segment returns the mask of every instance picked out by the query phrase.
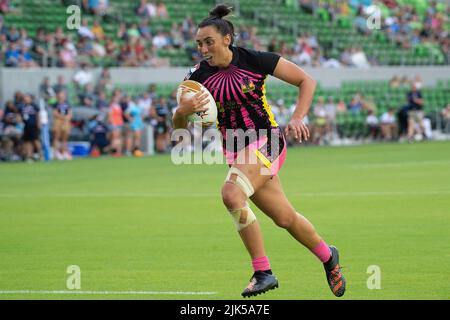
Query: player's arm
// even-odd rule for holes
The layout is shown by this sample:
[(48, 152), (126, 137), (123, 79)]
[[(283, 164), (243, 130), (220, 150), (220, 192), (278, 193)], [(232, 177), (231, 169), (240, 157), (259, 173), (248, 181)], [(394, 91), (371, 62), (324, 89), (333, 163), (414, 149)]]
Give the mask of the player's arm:
[(193, 113), (207, 111), (208, 109), (204, 107), (209, 103), (208, 94), (209, 93), (200, 91), (195, 94), (192, 98), (186, 98), (184, 93), (188, 91), (184, 89), (181, 95), (179, 104), (173, 115), (172, 120), (174, 129), (186, 128), (188, 123), (187, 118), (189, 115)]
[(273, 73), (275, 77), (299, 88), (299, 91), (295, 110), (293, 113), (291, 120), (286, 128), (286, 134), (292, 132), (295, 138), (301, 142), (304, 138), (306, 141), (309, 137), (309, 131), (307, 127), (303, 122), (304, 117), (308, 114), (310, 106), (312, 102), (316, 86), (316, 81), (301, 68), (295, 64), (281, 57), (278, 62)]

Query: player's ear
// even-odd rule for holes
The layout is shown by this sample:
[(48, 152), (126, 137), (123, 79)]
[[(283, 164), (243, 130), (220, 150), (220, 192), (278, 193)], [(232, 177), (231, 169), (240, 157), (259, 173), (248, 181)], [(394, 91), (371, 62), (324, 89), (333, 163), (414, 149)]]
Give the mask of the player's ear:
[(227, 48), (231, 43), (231, 36), (232, 35), (228, 34), (223, 37), (224, 44)]

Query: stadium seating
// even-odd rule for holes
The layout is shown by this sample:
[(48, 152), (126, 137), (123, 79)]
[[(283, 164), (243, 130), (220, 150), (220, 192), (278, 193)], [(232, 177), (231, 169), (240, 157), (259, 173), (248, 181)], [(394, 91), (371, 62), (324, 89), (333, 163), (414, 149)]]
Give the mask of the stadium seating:
[[(323, 8), (319, 8), (313, 13), (300, 9), (296, 1), (288, 0), (284, 1), (270, 0), (249, 0), (236, 2), (237, 17), (232, 18), (236, 25), (256, 25), (258, 29), (258, 34), (263, 44), (268, 44), (271, 38), (275, 37), (290, 44), (294, 44), (297, 34), (307, 32), (316, 35), (324, 54), (330, 57), (338, 58), (341, 51), (346, 48), (356, 45), (361, 46), (369, 60), (374, 63), (385, 65), (442, 65), (446, 63), (442, 50), (437, 44), (422, 43), (409, 49), (402, 49), (388, 40), (383, 30), (375, 32), (368, 36), (360, 34), (353, 29), (353, 19), (355, 12), (351, 8), (349, 16), (341, 16), (332, 22), (329, 12)], [(53, 30), (58, 26), (65, 26), (67, 16), (66, 9), (59, 0), (12, 0), (13, 5), (19, 9), (18, 13), (5, 15), (4, 18), (7, 25), (15, 24), (19, 28), (25, 28), (31, 37), (34, 37), (39, 26), (44, 26), (49, 30)], [(162, 30), (169, 31), (174, 22), (179, 24), (188, 14), (198, 23), (207, 13), (211, 6), (211, 2), (199, 0), (189, 0), (182, 3), (175, 0), (164, 0), (170, 15), (168, 19), (152, 18), (150, 25), (152, 30)], [(139, 18), (134, 11), (138, 1), (109, 0), (114, 18), (128, 23), (139, 22)], [(193, 63), (184, 48), (169, 50), (158, 50), (158, 57), (169, 58), (172, 66), (186, 66)], [(398, 5), (414, 5), (419, 14), (422, 18), (428, 5), (426, 0), (399, 0)], [(120, 43), (116, 35), (118, 23), (113, 20), (106, 20), (102, 24), (105, 34)], [(115, 61), (107, 61), (100, 59), (94, 59), (93, 63), (97, 65), (114, 65)], [(440, 2), (436, 7), (439, 12), (446, 13), (446, 5)], [(92, 23), (94, 17), (84, 14), (82, 18)], [(389, 13), (389, 8), (381, 6), (383, 14)], [(446, 24), (447, 31), (450, 25)]]

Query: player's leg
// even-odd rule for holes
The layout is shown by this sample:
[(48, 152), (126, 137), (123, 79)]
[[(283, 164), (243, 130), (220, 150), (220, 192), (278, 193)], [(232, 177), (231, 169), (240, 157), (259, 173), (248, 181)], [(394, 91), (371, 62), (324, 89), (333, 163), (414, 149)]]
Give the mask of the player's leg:
[(271, 177), (266, 175), (261, 175), (260, 171), (263, 165), (247, 148), (240, 153), (238, 160), (231, 168), (222, 189), (222, 198), (225, 205), (232, 217), (234, 221), (239, 234), (245, 246), (251, 257), (254, 273), (249, 284), (242, 294), (245, 297), (253, 296), (278, 287), (278, 281), (272, 274), (269, 261), (265, 253), (264, 244), (261, 229), (252, 210), (248, 205), (247, 199), (266, 182)]
[(288, 200), (283, 190), (278, 176), (274, 176), (272, 179), (268, 181), (253, 194), (251, 198), (252, 202), (275, 222), (279, 226), (285, 229), (298, 241), (309, 249), (324, 265), (328, 282), (331, 290), (337, 296), (342, 296), (345, 291), (345, 278), (343, 277), (339, 263), (339, 257), (337, 249), (332, 246), (328, 246), (316, 231), (313, 225), (303, 216), (296, 211)]

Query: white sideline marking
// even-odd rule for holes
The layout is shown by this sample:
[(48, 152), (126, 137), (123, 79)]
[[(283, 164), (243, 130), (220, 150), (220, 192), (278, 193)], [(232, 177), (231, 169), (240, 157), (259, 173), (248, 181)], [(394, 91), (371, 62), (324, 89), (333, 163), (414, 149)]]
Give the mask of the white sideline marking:
[[(215, 197), (219, 197), (220, 193), (216, 192), (212, 193), (155, 193), (149, 192), (149, 193), (103, 193), (79, 193), (63, 194), (59, 193), (51, 194), (0, 194), (0, 198), (61, 198), (102, 198), (106, 197), (121, 198), (174, 198), (187, 197), (192, 198)], [(433, 191), (373, 191), (351, 192), (302, 192), (288, 193), (287, 196), (310, 197), (326, 197), (328, 196), (332, 197), (363, 196), (388, 196), (411, 195), (443, 195), (450, 194), (450, 190), (437, 190)]]
[(0, 291), (0, 294), (75, 294), (98, 295), (214, 295), (218, 292), (194, 292), (172, 291), (81, 291), (77, 290), (69, 291), (60, 290), (62, 291), (54, 290), (56, 291), (44, 290), (12, 290), (8, 291)]

